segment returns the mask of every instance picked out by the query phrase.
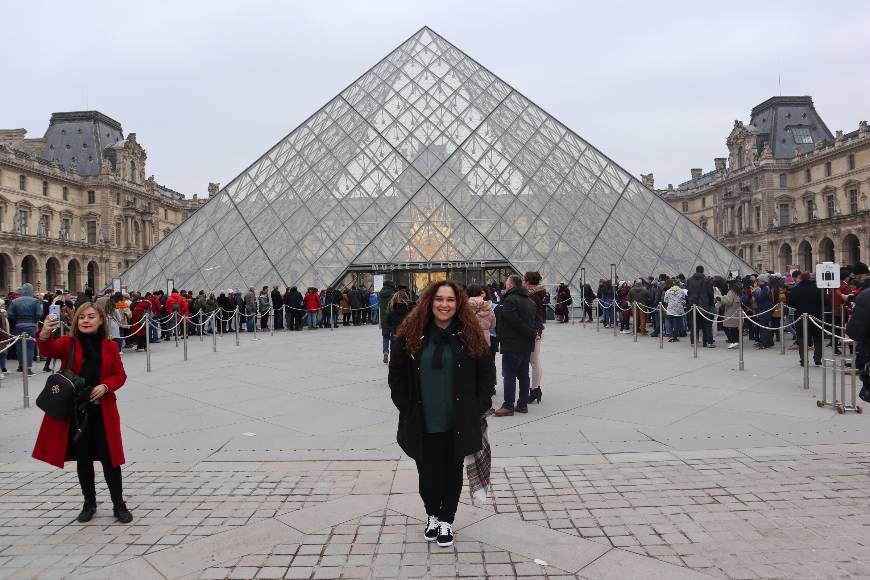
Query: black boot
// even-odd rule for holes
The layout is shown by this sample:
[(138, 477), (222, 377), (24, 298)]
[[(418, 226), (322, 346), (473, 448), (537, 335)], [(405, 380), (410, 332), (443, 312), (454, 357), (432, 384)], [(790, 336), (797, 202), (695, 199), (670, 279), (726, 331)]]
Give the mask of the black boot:
[(133, 517), (131, 513), (127, 508), (125, 502), (121, 501), (114, 504), (113, 513), (117, 521), (124, 524), (130, 523), (132, 521)]
[(79, 515), (78, 514), (77, 521), (80, 523), (86, 523), (90, 521), (93, 517), (96, 511), (96, 504), (95, 499), (86, 499), (82, 509)]
[(542, 390), (540, 386), (531, 389), (529, 396), (529, 402), (536, 402), (540, 404), (542, 396)]

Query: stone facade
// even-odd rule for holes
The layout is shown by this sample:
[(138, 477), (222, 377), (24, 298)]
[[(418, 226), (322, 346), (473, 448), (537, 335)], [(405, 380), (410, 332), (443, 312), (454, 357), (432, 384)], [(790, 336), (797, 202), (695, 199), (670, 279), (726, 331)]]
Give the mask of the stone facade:
[[(859, 122), (858, 129), (847, 134), (838, 130), (832, 135), (817, 114), (809, 97), (775, 97), (753, 109), (753, 120), (748, 126), (737, 120), (726, 141), (729, 157), (714, 159), (715, 170), (707, 173), (692, 168), (692, 179), (677, 186), (657, 191), (665, 200), (716, 237), (759, 271), (785, 272), (789, 265), (798, 265), (802, 269), (812, 268), (819, 261), (833, 261), (845, 265), (870, 258), (862, 248), (870, 248), (870, 209), (867, 204), (870, 191), (870, 128), (865, 121)], [(649, 187), (653, 185), (652, 174), (642, 176)], [(779, 121), (780, 127), (763, 127), (769, 121)]]
[(86, 286), (103, 288), (202, 204), (195, 194), (192, 200), (155, 182), (154, 176), (145, 177), (146, 153), (133, 132), (124, 137), (119, 123), (95, 111), (55, 114), (45, 138), (27, 139), (25, 129), (0, 130), (0, 292), (5, 293), (28, 281), (41, 291), (62, 287), (78, 292)]

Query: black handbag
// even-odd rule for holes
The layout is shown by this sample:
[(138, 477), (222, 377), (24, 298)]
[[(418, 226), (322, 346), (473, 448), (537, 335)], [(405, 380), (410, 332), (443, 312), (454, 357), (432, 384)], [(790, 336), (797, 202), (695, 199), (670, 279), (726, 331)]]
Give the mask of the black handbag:
[(42, 391), (36, 399), (36, 405), (49, 416), (61, 420), (68, 420), (72, 418), (75, 410), (75, 404), (78, 393), (85, 389), (85, 379), (73, 372), (71, 368), (74, 356), (75, 346), (75, 341), (73, 338), (68, 356), (66, 368), (61, 371), (53, 373), (47, 378), (46, 383)]

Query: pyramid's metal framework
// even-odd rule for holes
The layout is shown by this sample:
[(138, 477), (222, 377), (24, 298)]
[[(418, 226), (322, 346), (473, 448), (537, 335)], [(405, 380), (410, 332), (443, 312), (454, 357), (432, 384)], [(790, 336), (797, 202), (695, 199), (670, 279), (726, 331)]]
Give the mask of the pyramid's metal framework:
[(429, 28), (423, 28), (284, 138), (127, 270), (121, 280), (131, 289), (163, 288), (169, 278), (180, 288), (212, 290), (276, 284), (325, 287), (336, 282), (352, 265), (448, 262), (507, 262), (518, 271), (540, 270), (550, 282), (567, 281), (578, 291), (581, 266), (591, 282), (610, 277), (610, 264), (616, 264), (620, 276), (690, 273), (700, 263), (712, 274), (752, 268), (589, 144)]

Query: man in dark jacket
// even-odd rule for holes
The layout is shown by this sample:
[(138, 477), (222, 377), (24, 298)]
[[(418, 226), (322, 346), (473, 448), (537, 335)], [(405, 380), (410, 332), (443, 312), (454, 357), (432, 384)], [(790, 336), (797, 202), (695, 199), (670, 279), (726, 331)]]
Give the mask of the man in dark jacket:
[[(687, 295), (687, 309), (696, 306), (703, 311), (706, 317), (711, 318), (715, 313), (713, 287), (711, 282), (704, 274), (704, 269), (703, 265), (698, 265), (694, 274), (686, 281)], [(712, 323), (699, 313), (696, 315), (698, 324), (703, 335), (703, 341), (702, 346), (711, 348), (715, 347), (712, 334)], [(690, 340), (693, 345), (699, 329), (693, 328), (690, 334)], [(691, 325), (692, 315), (687, 311), (687, 317)]]
[[(534, 350), (537, 331), (537, 314), (535, 304), (530, 300), (528, 291), (524, 288), (522, 279), (517, 275), (512, 275), (507, 279), (506, 290), (496, 311), (498, 332), (502, 357), (502, 373), (504, 381), (504, 403), (494, 414), (499, 417), (510, 416), (516, 412), (527, 413), (530, 384), (529, 367), (531, 354)], [(517, 380), (519, 384), (519, 399), (516, 399)]]
[[(800, 273), (799, 282), (792, 289), (789, 295), (788, 305), (795, 309), (795, 317), (800, 359), (801, 367), (806, 362), (803, 358), (804, 348), (803, 325), (799, 318), (802, 314), (807, 314), (821, 321), (821, 303), (823, 295), (822, 290), (818, 289), (815, 281), (810, 276), (809, 272)], [(807, 320), (809, 338), (813, 343), (813, 358), (816, 366), (821, 365), (823, 353), (822, 330), (811, 320)]]
[[(863, 289), (854, 300), (854, 308), (851, 316), (846, 326), (846, 334), (855, 341), (855, 367), (861, 374), (862, 383), (866, 389), (870, 384), (870, 379), (864, 371), (865, 367), (870, 359), (867, 352), (870, 347), (870, 292)], [(863, 285), (870, 277), (867, 276), (867, 266), (859, 262), (856, 266), (855, 277), (858, 278), (859, 287)]]
[(352, 310), (351, 315), (353, 326), (359, 326), (361, 322), (362, 312), (362, 308), (368, 304), (364, 301), (362, 291), (354, 286), (348, 294), (348, 298), (349, 304)]
[(274, 320), (273, 326), (274, 330), (282, 330), (284, 326), (284, 319), (283, 298), (281, 293), (279, 290), (277, 285), (272, 287), (271, 296)]
[(284, 303), (293, 315), (289, 317), (289, 329), (295, 331), (302, 331), (302, 319), (305, 311), (304, 306), (304, 300), (302, 295), (295, 286), (289, 289), (284, 295)]

